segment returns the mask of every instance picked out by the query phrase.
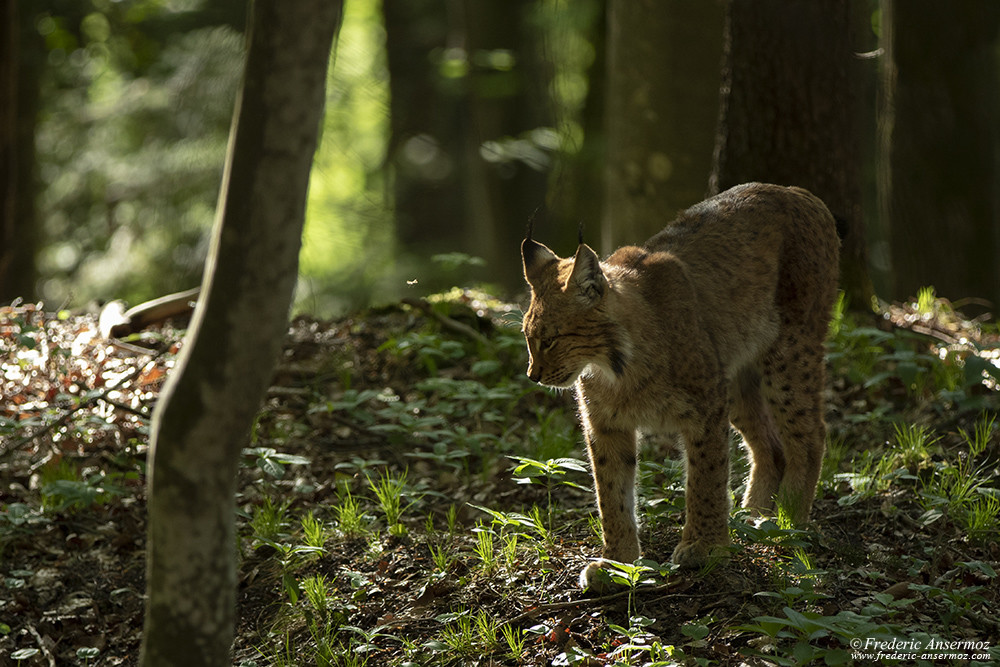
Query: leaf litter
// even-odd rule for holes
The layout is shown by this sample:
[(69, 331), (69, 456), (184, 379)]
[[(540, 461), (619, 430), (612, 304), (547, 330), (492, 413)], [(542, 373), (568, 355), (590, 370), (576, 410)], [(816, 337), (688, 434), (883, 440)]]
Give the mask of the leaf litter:
[[(570, 396), (541, 391), (522, 377), (525, 361), (516, 308), (477, 292), (457, 290), (443, 297), (398, 304), (335, 320), (294, 319), (241, 468), (237, 501), (240, 565), (235, 663), (248, 665), (289, 664), (599, 665), (604, 664), (768, 664), (793, 651), (836, 659), (847, 640), (824, 630), (807, 642), (793, 636), (808, 614), (838, 619), (848, 612), (875, 619), (872, 605), (883, 605), (882, 620), (913, 631), (998, 642), (996, 526), (975, 540), (953, 507), (935, 516), (931, 481), (961, 450), (981, 414), (997, 410), (997, 327), (962, 318), (943, 301), (929, 312), (912, 303), (887, 306), (880, 318), (848, 323), (830, 344), (829, 423), (834, 443), (810, 529), (802, 536), (734, 519), (736, 548), (729, 564), (703, 573), (673, 573), (666, 564), (682, 524), (678, 466), (660, 465), (661, 445), (650, 441), (641, 478), (645, 554), (656, 566), (649, 584), (596, 597), (577, 590), (576, 574), (599, 550), (587, 477), (574, 462), (584, 457)], [(0, 663), (134, 665), (138, 659), (144, 595), (145, 471), (150, 415), (182, 342), (183, 330), (169, 322), (121, 341), (101, 337), (95, 316), (51, 313), (29, 304), (0, 309), (0, 555)], [(925, 455), (880, 472), (890, 483), (864, 485), (856, 461), (869, 448), (890, 459), (893, 422), (931, 425), (941, 438)], [(399, 519), (390, 526), (373, 488), (380, 480), (402, 480)], [(985, 489), (997, 489), (998, 428), (976, 462)], [(787, 634), (768, 637), (761, 619), (779, 618)], [(311, 511), (316, 534), (308, 547), (304, 517)]]

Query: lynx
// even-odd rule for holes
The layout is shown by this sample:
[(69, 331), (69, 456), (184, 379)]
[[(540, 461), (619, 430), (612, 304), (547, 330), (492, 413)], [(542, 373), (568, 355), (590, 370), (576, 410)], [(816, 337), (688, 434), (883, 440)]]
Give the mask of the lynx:
[[(832, 215), (821, 200), (802, 188), (753, 183), (734, 187), (687, 210), (642, 246), (621, 247), (603, 262), (582, 240), (573, 258), (562, 258), (529, 237), (522, 242), (523, 269), (532, 297), (523, 323), (529, 354), (528, 378), (549, 387), (574, 388), (592, 469), (603, 534), (603, 558), (631, 562), (640, 556), (634, 489), (637, 460), (637, 432), (674, 432), (683, 440), (686, 460), (685, 523), (672, 560), (683, 567), (696, 567), (729, 543), (729, 423), (740, 432), (752, 464), (742, 504), (758, 514), (772, 511), (777, 497), (799, 523), (808, 519), (825, 449), (823, 344), (837, 288), (839, 242)], [(590, 587), (603, 564), (598, 559), (581, 572), (581, 586)]]

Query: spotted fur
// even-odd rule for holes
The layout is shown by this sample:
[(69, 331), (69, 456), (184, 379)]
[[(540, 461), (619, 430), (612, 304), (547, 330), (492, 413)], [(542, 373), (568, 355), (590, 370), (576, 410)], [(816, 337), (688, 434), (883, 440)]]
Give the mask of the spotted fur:
[[(642, 246), (623, 246), (604, 261), (581, 242), (573, 258), (562, 258), (530, 237), (521, 244), (525, 277), (531, 289), (531, 303), (523, 322), (530, 360), (528, 374), (532, 380), (551, 387), (574, 388), (591, 462), (604, 537), (603, 558), (630, 562), (640, 556), (634, 492), (638, 431), (678, 433), (686, 446), (686, 519), (673, 562), (696, 567), (717, 548), (728, 544), (729, 423), (741, 432), (752, 463), (743, 506), (768, 513), (779, 495), (800, 522), (808, 519), (824, 451), (823, 391), (824, 383), (823, 344), (837, 287), (839, 245), (833, 217), (822, 202), (804, 189), (746, 183), (690, 208)], [(592, 585), (600, 560), (583, 570), (581, 584)]]

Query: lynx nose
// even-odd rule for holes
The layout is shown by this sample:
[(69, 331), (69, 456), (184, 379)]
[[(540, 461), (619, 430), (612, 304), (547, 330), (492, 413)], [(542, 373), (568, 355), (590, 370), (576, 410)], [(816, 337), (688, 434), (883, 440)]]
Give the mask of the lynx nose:
[(536, 364), (529, 363), (527, 374), (529, 378), (532, 382), (538, 383), (541, 378), (541, 371), (538, 369)]

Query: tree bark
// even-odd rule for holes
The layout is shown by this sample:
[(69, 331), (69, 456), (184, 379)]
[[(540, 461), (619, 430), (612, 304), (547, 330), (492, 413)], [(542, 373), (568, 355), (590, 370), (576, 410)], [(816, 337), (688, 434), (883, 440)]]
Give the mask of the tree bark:
[(882, 128), (881, 214), (888, 223), (893, 299), (914, 297), (919, 287), (933, 285), (940, 295), (951, 297), (985, 297), (1000, 305), (1000, 106), (998, 102), (997, 34), (1000, 23), (1000, 5), (992, 0), (960, 0), (948, 3), (913, 0), (903, 2), (883, 1), (882, 35), (886, 58)]
[(44, 46), (33, 26), (34, 6), (21, 0), (7, 0), (0, 11), (0, 122), (0, 305), (19, 297), (29, 301), (35, 298), (38, 275), (35, 258), (40, 240), (35, 210), (35, 131), (39, 100), (39, 77), (41, 64), (45, 57)]
[(234, 514), (235, 480), (239, 457), (269, 380), (283, 338), (296, 277), (309, 174), (323, 110), (327, 65), (341, 13), (341, 3), (328, 0), (255, 0), (243, 86), (237, 104), (219, 205), (202, 293), (181, 354), (156, 407), (149, 457), (149, 532), (146, 612), (141, 665), (229, 665), (235, 614), (236, 566)]
[(602, 249), (607, 252), (623, 244), (639, 243), (660, 230), (681, 210), (703, 200), (711, 167), (719, 98), (719, 65), (721, 57), (724, 10), (718, 2), (678, 0), (610, 0), (608, 17), (607, 144), (606, 194), (602, 228)]
[(812, 0), (806, 3), (783, 0), (729, 0), (721, 104), (710, 192), (716, 193), (743, 182), (756, 181), (805, 187), (823, 200), (840, 223), (843, 237), (841, 283), (853, 304), (862, 307), (869, 304), (873, 291), (867, 268), (867, 248), (860, 181), (861, 159), (859, 135), (860, 109), (856, 82), (861, 79), (860, 62), (854, 55), (854, 7), (844, 0)]

